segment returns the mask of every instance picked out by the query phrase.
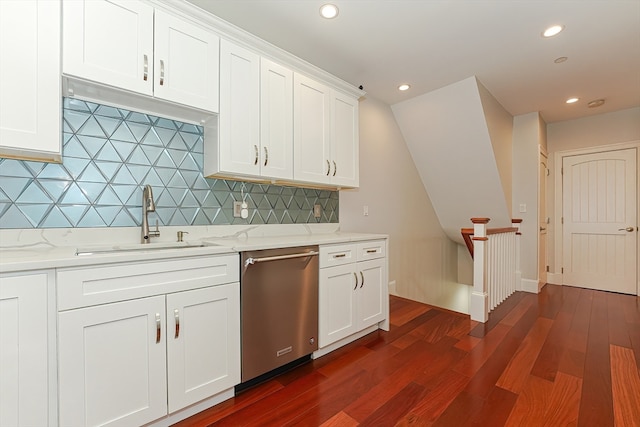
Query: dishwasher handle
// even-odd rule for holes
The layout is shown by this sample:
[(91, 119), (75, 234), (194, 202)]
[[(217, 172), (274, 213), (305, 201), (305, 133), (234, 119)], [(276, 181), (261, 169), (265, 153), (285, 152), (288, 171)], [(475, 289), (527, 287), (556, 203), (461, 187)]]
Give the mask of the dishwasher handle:
[(244, 264), (245, 268), (256, 263), (262, 262), (282, 260), (312, 256), (320, 255), (318, 251), (311, 251), (309, 252), (282, 255), (256, 258), (250, 257), (246, 259)]

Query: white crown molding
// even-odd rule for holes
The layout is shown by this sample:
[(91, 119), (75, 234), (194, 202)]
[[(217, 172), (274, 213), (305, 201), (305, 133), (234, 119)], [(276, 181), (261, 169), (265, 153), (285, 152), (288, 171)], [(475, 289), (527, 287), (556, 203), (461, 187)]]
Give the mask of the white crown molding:
[(183, 0), (149, 0), (150, 3), (171, 13), (180, 15), (219, 34), (219, 36), (242, 46), (272, 60), (288, 67), (295, 71), (316, 79), (329, 86), (340, 91), (359, 98), (364, 96), (366, 92), (322, 69), (236, 26), (194, 5)]

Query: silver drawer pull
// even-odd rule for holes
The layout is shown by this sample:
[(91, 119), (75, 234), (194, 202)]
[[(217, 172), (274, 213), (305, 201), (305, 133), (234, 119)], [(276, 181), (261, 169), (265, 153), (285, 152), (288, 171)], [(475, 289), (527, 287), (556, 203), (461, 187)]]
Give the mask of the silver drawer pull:
[(265, 158), (264, 162), (264, 166), (267, 166), (269, 158), (268, 152), (268, 148), (266, 147), (264, 147)]
[(337, 172), (337, 166), (335, 161), (333, 161), (334, 171), (332, 175), (333, 176), (335, 177)]
[(326, 160), (327, 166), (327, 171), (326, 176), (329, 176), (330, 174), (331, 166), (329, 160)]
[(180, 329), (180, 325), (179, 310), (177, 309), (174, 310), (175, 328), (175, 333), (174, 337), (175, 339), (179, 338)]
[(344, 253), (340, 254), (337, 254), (332, 257), (334, 258), (342, 258), (346, 257), (346, 254)]
[(370, 249), (365, 252), (367, 253), (376, 253), (378, 252), (377, 249)]
[(362, 288), (365, 282), (364, 280), (364, 276), (362, 271), (360, 271), (361, 281), (360, 289), (361, 288)]
[(161, 337), (161, 321), (160, 314), (158, 313), (156, 313), (156, 344), (160, 343)]
[(257, 165), (258, 163), (259, 151), (257, 145), (254, 145), (254, 150), (255, 154), (254, 159), (254, 165)]
[(354, 289), (355, 291), (358, 287), (358, 278), (356, 273), (354, 271), (353, 273), (355, 280), (355, 285)]
[(143, 55), (143, 80), (146, 81), (147, 81), (148, 77), (148, 57), (145, 53), (145, 55)]

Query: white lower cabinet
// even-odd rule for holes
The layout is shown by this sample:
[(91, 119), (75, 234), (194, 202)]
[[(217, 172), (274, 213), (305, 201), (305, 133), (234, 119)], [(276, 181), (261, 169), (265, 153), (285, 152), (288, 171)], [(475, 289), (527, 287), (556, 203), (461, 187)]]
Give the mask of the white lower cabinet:
[(27, 273), (6, 274), (0, 275), (0, 426), (45, 426), (49, 424), (49, 386), (50, 382), (48, 366), (49, 355), (48, 334), (49, 329), (48, 312), (48, 288), (53, 285), (53, 271), (35, 271)]
[(366, 243), (320, 246), (319, 317), (319, 348), (325, 347), (386, 319), (388, 310), (387, 271), (386, 273), (386, 241), (380, 240)]
[[(147, 292), (161, 294), (66, 310), (59, 313), (58, 327), (59, 367), (59, 425), (116, 426), (130, 426), (146, 424), (231, 388), (240, 382), (240, 317), (237, 254), (227, 264), (229, 275), (220, 274), (220, 263), (213, 269), (206, 264), (214, 264), (211, 257), (125, 265), (63, 271), (58, 273), (60, 306), (67, 307), (70, 301), (83, 301), (76, 291), (87, 292), (92, 285), (102, 289), (108, 285), (116, 299), (123, 298), (129, 287), (137, 292), (147, 284)], [(176, 262), (183, 267), (176, 271)]]

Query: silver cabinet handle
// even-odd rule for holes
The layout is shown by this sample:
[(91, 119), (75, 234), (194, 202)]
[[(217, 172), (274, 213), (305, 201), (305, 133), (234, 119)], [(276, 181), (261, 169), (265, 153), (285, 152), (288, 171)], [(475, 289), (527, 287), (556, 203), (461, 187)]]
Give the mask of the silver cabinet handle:
[(634, 227), (628, 227), (624, 228), (618, 229), (618, 231), (623, 231), (632, 232), (634, 231)]
[(162, 60), (160, 60), (160, 80), (159, 84), (162, 86), (164, 83), (164, 69), (165, 69), (164, 65), (164, 61)]
[(361, 282), (360, 288), (362, 288), (365, 282), (363, 272), (361, 271), (360, 270)]
[(267, 147), (264, 147), (265, 156), (264, 165), (265, 166), (267, 166), (269, 158), (268, 151)]
[(146, 81), (147, 81), (148, 77), (148, 57), (145, 53), (145, 55), (143, 55), (143, 80)]
[(174, 337), (176, 340), (179, 336), (180, 330), (180, 325), (179, 310), (177, 309), (174, 310), (175, 328), (175, 333)]
[(331, 167), (329, 160), (326, 160), (327, 166), (327, 171), (326, 176), (329, 176)]
[(375, 249), (370, 249), (365, 252), (367, 253), (377, 253), (377, 250)]
[(158, 313), (156, 313), (156, 344), (160, 343), (161, 337), (161, 321), (160, 314)]
[(358, 278), (356, 273), (354, 271), (353, 274), (355, 279), (355, 283), (354, 292), (358, 287)]
[(342, 254), (337, 254), (332, 257), (334, 258), (342, 258), (346, 257), (346, 254), (344, 253), (340, 253)]
[(258, 164), (258, 160), (259, 152), (257, 145), (254, 145), (254, 150), (255, 154), (254, 161), (254, 165), (256, 165)]
[(333, 161), (334, 171), (332, 175), (332, 176), (336, 176), (337, 170), (337, 166), (335, 161)]

